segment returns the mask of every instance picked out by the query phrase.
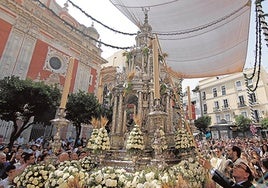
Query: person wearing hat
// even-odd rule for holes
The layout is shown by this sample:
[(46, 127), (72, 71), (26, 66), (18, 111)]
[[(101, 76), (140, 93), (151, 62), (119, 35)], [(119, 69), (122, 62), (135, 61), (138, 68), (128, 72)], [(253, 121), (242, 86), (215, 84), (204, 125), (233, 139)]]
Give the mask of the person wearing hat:
[(212, 181), (213, 179), (216, 183), (225, 188), (254, 188), (254, 186), (252, 183), (252, 182), (254, 178), (250, 169), (247, 164), (241, 161), (241, 162), (234, 164), (233, 171), (232, 175), (235, 181), (227, 177), (219, 171), (211, 166), (210, 162), (204, 159), (200, 159), (200, 164), (205, 168), (209, 170), (212, 176)]

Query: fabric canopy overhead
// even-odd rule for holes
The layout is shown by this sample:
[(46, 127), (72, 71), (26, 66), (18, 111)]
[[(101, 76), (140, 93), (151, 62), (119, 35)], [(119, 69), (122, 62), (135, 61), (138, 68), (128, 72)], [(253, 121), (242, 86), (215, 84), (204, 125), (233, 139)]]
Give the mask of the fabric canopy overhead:
[(166, 59), (167, 64), (183, 78), (199, 78), (233, 73), (242, 71), (246, 61), (247, 49), (249, 34), (250, 16), (251, 4), (249, 0), (137, 0), (133, 1), (125, 0), (110, 0), (113, 5), (117, 7), (120, 11), (138, 27), (143, 24), (145, 15), (144, 10), (148, 10), (148, 17), (149, 23), (152, 27), (152, 31), (157, 34), (162, 51), (168, 55)]

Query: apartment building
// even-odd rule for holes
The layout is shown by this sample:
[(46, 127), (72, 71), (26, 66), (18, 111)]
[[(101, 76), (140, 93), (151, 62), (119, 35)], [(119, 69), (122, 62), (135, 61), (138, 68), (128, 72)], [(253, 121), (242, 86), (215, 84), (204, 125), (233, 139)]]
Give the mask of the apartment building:
[[(229, 124), (235, 123), (235, 115), (242, 115), (249, 118), (257, 123), (261, 122), (261, 119), (268, 116), (268, 75), (264, 68), (261, 68), (258, 75), (258, 68), (252, 79), (248, 80), (248, 84), (252, 92), (247, 90), (244, 74), (246, 74), (250, 78), (254, 71), (253, 67), (242, 72), (234, 74), (207, 78), (199, 81), (199, 90), (197, 91), (199, 94), (201, 99), (200, 104), (202, 115), (206, 115), (210, 116), (212, 121), (212, 126), (220, 123), (224, 120)], [(256, 89), (255, 89), (257, 82), (259, 83)]]

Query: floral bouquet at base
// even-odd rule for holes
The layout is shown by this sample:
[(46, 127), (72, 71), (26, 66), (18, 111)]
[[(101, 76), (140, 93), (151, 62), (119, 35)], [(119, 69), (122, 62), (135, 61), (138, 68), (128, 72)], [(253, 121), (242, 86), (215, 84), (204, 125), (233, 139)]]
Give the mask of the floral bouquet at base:
[(108, 122), (108, 119), (105, 117), (101, 117), (100, 124), (102, 127), (98, 130), (98, 134), (95, 139), (95, 141), (93, 145), (93, 148), (92, 148), (95, 153), (103, 153), (105, 151), (110, 150), (110, 142), (107, 130), (106, 131), (105, 127)]
[(47, 182), (49, 177), (49, 173), (55, 171), (55, 167), (53, 165), (49, 164), (50, 165), (31, 165), (26, 168), (19, 176), (15, 177), (14, 182), (17, 186), (19, 188), (25, 187), (28, 188), (36, 188), (34, 187), (43, 188), (45, 187), (45, 183)]
[(128, 182), (129, 179), (132, 179), (132, 177), (131, 173), (126, 172), (126, 170), (124, 169), (116, 169), (112, 167), (105, 167), (103, 168), (95, 171), (90, 175), (89, 182), (89, 187), (92, 188), (112, 187), (121, 188), (125, 188), (126, 182)]
[(97, 168), (98, 163), (89, 156), (88, 156), (84, 158), (79, 160), (81, 167), (88, 172), (95, 168), (96, 166)]
[(149, 168), (151, 169), (146, 169), (138, 172), (134, 172), (132, 181), (126, 183), (126, 187), (135, 188), (146, 188), (144, 187), (153, 188), (162, 188), (164, 183), (163, 184), (164, 179), (161, 179), (165, 176), (163, 176), (161, 171), (160, 171), (156, 168)]
[(99, 132), (97, 138), (95, 140), (95, 144), (93, 148), (94, 152), (97, 153), (101, 153), (105, 151), (110, 149), (110, 142), (108, 134), (106, 129), (104, 128), (106, 127), (103, 127), (99, 129)]
[(176, 132), (175, 139), (175, 149), (179, 150), (183, 152), (189, 152), (189, 150), (193, 149), (195, 147), (194, 142), (194, 141), (191, 136), (186, 130), (182, 129)]
[(138, 125), (134, 125), (134, 126), (127, 140), (126, 148), (129, 153), (132, 154), (137, 154), (141, 152), (145, 148), (144, 143), (143, 136), (139, 126)]
[(139, 123), (140, 125), (140, 121), (139, 117), (135, 115), (134, 118), (135, 123), (136, 123), (131, 131), (127, 140), (126, 147), (126, 149), (130, 154), (135, 155), (139, 154), (145, 148), (143, 134), (140, 128)]
[(86, 145), (87, 149), (93, 150), (95, 143), (95, 139), (96, 139), (98, 135), (99, 129), (93, 129), (91, 136), (88, 141), (87, 143), (87, 147)]
[(79, 184), (74, 187), (87, 187), (89, 178), (89, 174), (82, 168), (79, 162), (80, 161), (64, 161), (59, 164), (57, 169), (53, 172), (49, 174), (49, 178), (45, 185), (45, 188), (68, 188), (70, 187), (69, 184), (74, 184), (72, 183), (76, 182)]
[[(207, 174), (205, 169), (200, 165), (198, 161), (191, 157), (186, 160), (182, 160), (179, 164), (176, 165), (171, 167), (168, 172), (172, 174), (171, 176), (181, 177), (187, 182), (188, 182), (189, 187), (200, 188), (202, 188), (204, 183), (205, 183), (206, 174)], [(177, 182), (177, 184), (180, 184), (180, 182)]]
[(92, 118), (91, 123), (93, 127), (93, 130), (91, 135), (87, 143), (87, 149), (93, 150), (95, 143), (95, 139), (97, 138), (99, 130), (98, 128), (99, 124), (99, 120), (96, 118)]

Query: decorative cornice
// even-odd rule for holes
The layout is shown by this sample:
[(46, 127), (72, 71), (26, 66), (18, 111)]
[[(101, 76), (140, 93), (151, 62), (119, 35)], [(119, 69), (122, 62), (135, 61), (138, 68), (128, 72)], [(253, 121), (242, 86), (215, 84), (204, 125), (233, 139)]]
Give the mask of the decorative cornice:
[[(86, 57), (90, 57), (90, 62), (89, 59), (81, 59), (81, 62), (91, 66), (93, 66), (97, 69), (98, 65), (105, 63), (107, 61), (95, 52), (101, 50), (89, 42), (90, 47), (84, 45), (85, 37), (75, 32), (70, 28), (58, 20), (49, 13), (39, 6), (38, 3), (34, 3), (34, 1), (24, 1), (23, 6), (11, 0), (0, 0), (0, 6), (2, 6), (14, 13), (17, 17), (17, 19), (15, 27), (21, 29), (22, 31), (34, 36), (34, 37), (38, 37), (37, 32), (42, 35), (43, 33), (38, 32), (42, 30), (45, 31), (54, 37), (53, 41), (56, 41), (62, 44), (66, 44), (64, 46), (71, 51), (70, 48), (75, 49), (81, 53), (79, 54), (74, 54), (79, 61), (82, 53)], [(72, 50), (73, 54), (75, 52)]]

